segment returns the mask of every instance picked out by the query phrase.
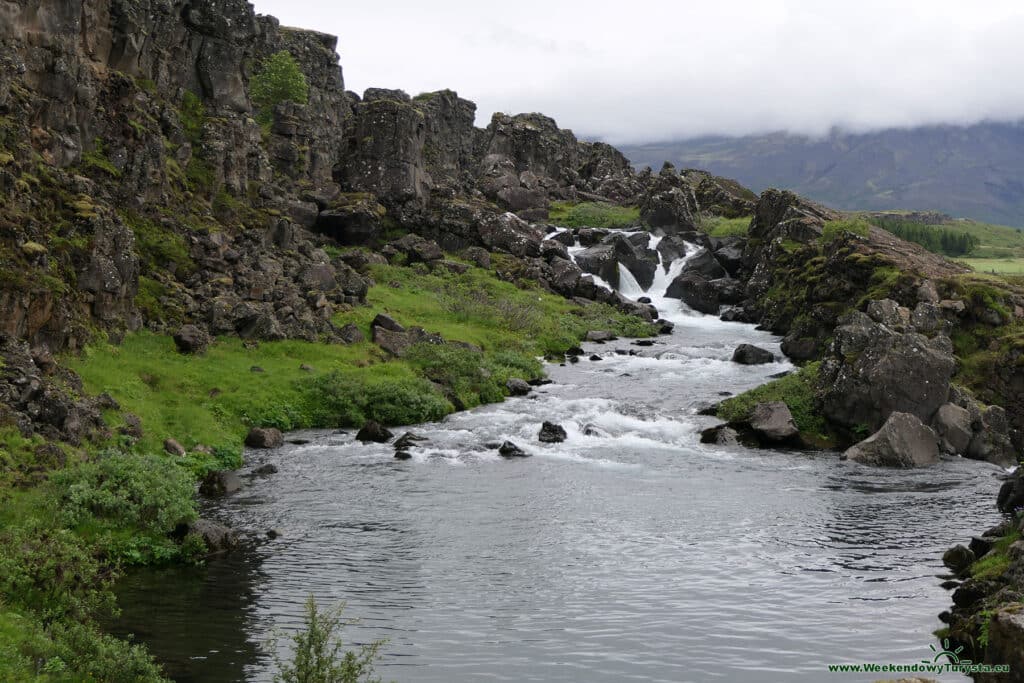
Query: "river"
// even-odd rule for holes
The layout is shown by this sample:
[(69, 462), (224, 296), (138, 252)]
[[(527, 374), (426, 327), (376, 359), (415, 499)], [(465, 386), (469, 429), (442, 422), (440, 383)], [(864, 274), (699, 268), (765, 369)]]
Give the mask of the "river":
[[(402, 682), (501, 681), (873, 681), (885, 675), (828, 673), (828, 664), (913, 664), (932, 657), (933, 631), (942, 626), (936, 615), (950, 600), (940, 584), (942, 550), (997, 521), (992, 504), (1001, 470), (983, 463), (948, 457), (935, 467), (905, 471), (878, 470), (841, 461), (836, 453), (768, 451), (701, 445), (698, 432), (717, 421), (696, 415), (700, 408), (792, 368), (787, 362), (745, 367), (729, 361), (734, 348), (745, 341), (779, 353), (778, 339), (753, 327), (693, 313), (677, 301), (661, 297), (671, 273), (662, 272), (647, 294), (677, 328), (647, 348), (625, 341), (588, 345), (580, 363), (548, 366), (551, 383), (533, 393), (413, 428), (428, 439), (408, 461), (396, 461), (391, 446), (358, 444), (351, 433), (321, 432), (288, 435), (309, 442), (248, 455), (246, 470), (270, 462), (280, 469), (275, 475), (251, 478), (242, 492), (217, 502), (212, 514), (258, 536), (272, 527), (283, 533), (198, 570), (138, 572), (121, 583), (122, 632), (135, 632), (182, 682), (270, 681), (272, 664), (260, 647), (275, 628), (286, 634), (300, 624), (304, 599), (311, 593), (324, 605), (346, 602), (345, 616), (361, 619), (344, 632), (353, 643), (388, 638), (378, 670), (384, 679)], [(563, 444), (541, 444), (536, 435), (544, 419), (564, 425), (569, 437)], [(484, 444), (512, 439), (533, 457), (505, 460)], [(642, 293), (626, 270), (621, 288), (634, 296)]]

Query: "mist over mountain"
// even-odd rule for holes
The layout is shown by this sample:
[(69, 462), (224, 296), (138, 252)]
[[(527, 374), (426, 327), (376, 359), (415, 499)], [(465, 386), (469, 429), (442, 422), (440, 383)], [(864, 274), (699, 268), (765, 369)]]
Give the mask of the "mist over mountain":
[(781, 133), (735, 137), (715, 136), (619, 147), (636, 166), (648, 165), (657, 170), (666, 159), (680, 168), (696, 167), (735, 179), (758, 192), (770, 187), (786, 188), (844, 210), (930, 209), (987, 222), (1024, 227), (1024, 123), (1008, 123), (985, 122), (967, 126), (943, 125), (888, 129), (875, 132), (853, 134), (835, 130), (823, 138)]

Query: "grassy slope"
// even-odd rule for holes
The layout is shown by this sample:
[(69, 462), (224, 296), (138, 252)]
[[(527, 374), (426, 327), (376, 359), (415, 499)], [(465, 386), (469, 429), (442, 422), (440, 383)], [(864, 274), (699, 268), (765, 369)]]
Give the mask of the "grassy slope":
[(378, 312), (386, 312), (406, 326), (418, 325), (451, 341), (468, 342), (484, 350), (483, 360), (496, 359), (506, 367), (522, 367), (521, 375), (537, 374), (534, 357), (560, 352), (574, 344), (590, 329), (611, 328), (625, 334), (649, 335), (649, 327), (606, 306), (582, 307), (537, 289), (519, 289), (478, 268), (463, 275), (437, 275), (397, 266), (376, 266), (372, 274), (377, 283), (367, 295), (369, 305), (335, 316), (336, 324), (355, 323), (368, 339), (349, 346), (287, 341), (261, 343), (249, 349), (238, 338), (221, 338), (201, 357), (178, 355), (170, 338), (144, 333), (130, 335), (121, 346), (97, 345), (79, 357), (67, 359), (68, 365), (78, 372), (90, 392), (109, 392), (124, 409), (141, 417), (145, 430), (140, 450), (160, 452), (164, 438), (174, 437), (188, 450), (200, 444), (237, 452), (250, 424), (289, 428), (341, 426), (327, 423), (331, 416), (319, 415), (309, 400), (316, 395), (316, 379), (340, 371), (354, 384), (418, 381), (424, 374), (415, 362), (401, 359), (391, 360), (370, 340), (370, 322)]

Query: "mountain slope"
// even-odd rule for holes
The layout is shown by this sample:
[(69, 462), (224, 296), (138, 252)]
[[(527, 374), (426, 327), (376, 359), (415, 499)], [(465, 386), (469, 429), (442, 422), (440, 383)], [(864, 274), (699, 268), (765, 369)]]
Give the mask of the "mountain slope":
[(983, 123), (970, 126), (934, 126), (906, 129), (892, 129), (862, 134), (836, 132), (819, 139), (781, 133), (733, 138), (712, 137), (621, 147), (635, 165), (659, 168), (665, 159), (681, 167), (696, 167), (733, 178), (757, 191), (770, 187), (786, 188), (845, 210), (880, 210), (895, 209), (934, 210), (993, 223), (1024, 227), (1024, 127), (1021, 123)]

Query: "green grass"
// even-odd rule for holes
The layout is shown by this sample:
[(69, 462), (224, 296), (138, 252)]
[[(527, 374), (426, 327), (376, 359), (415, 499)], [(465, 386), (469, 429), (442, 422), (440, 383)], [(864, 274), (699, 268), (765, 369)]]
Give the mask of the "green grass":
[(722, 237), (735, 236), (746, 237), (752, 217), (748, 216), (731, 219), (719, 216), (710, 216), (704, 218), (701, 223), (701, 228), (710, 235), (716, 237)]
[(795, 423), (801, 434), (818, 442), (826, 442), (830, 440), (824, 418), (815, 410), (815, 384), (821, 362), (810, 363), (793, 373), (726, 400), (719, 404), (717, 414), (719, 418), (729, 422), (747, 420), (757, 403), (782, 401), (789, 407)]
[(1024, 256), (1012, 258), (968, 258), (958, 259), (958, 261), (967, 265), (979, 273), (1003, 275), (1024, 275)]
[(564, 227), (625, 228), (634, 227), (640, 225), (640, 213), (638, 207), (630, 206), (622, 206), (600, 202), (584, 202), (580, 203), (566, 202), (552, 202), (549, 211), (549, 221), (553, 224)]
[(1010, 546), (1021, 538), (1021, 531), (1015, 530), (997, 541), (989, 552), (972, 564), (968, 570), (971, 576), (976, 579), (996, 579), (1009, 569), (1011, 562), (1007, 553)]
[(845, 234), (851, 234), (863, 237), (867, 237), (871, 226), (864, 218), (855, 217), (848, 219), (834, 220), (826, 222), (823, 229), (821, 240), (825, 243), (831, 242)]
[[(136, 450), (160, 452), (164, 438), (175, 438), (188, 450), (203, 444), (236, 455), (246, 432), (251, 425), (274, 426), (284, 429), (349, 426), (368, 416), (419, 421), (438, 418), (453, 408), (446, 403), (438, 410), (437, 392), (427, 380), (438, 381), (435, 360), (419, 357), (391, 360), (371, 341), (346, 346), (295, 341), (264, 342), (248, 349), (239, 338), (219, 338), (202, 357), (178, 354), (170, 337), (143, 332), (127, 336), (121, 346), (97, 345), (65, 362), (81, 376), (89, 393), (109, 392), (125, 410), (141, 417), (145, 433)], [(378, 284), (367, 293), (369, 305), (335, 316), (335, 324), (355, 323), (370, 340), (370, 322), (378, 312), (386, 312), (406, 326), (420, 326), (449, 340), (471, 343), (483, 351), (474, 368), (486, 367), (501, 383), (514, 372), (526, 378), (540, 374), (534, 357), (561, 352), (578, 342), (589, 329), (608, 329), (624, 336), (650, 336), (650, 326), (601, 304), (584, 308), (535, 288), (521, 289), (477, 268), (463, 275), (424, 274), (402, 266), (376, 266), (371, 273)], [(470, 384), (453, 387), (457, 399), (465, 406), (502, 399), (491, 385)], [(364, 398), (377, 391), (377, 404), (388, 404), (381, 392), (424, 397), (416, 412), (376, 408)], [(347, 387), (345, 396), (335, 397), (329, 410), (323, 409), (327, 387)], [(473, 359), (449, 358), (464, 365)], [(299, 369), (304, 364), (314, 368), (313, 373)], [(256, 365), (264, 372), (251, 372)]]

